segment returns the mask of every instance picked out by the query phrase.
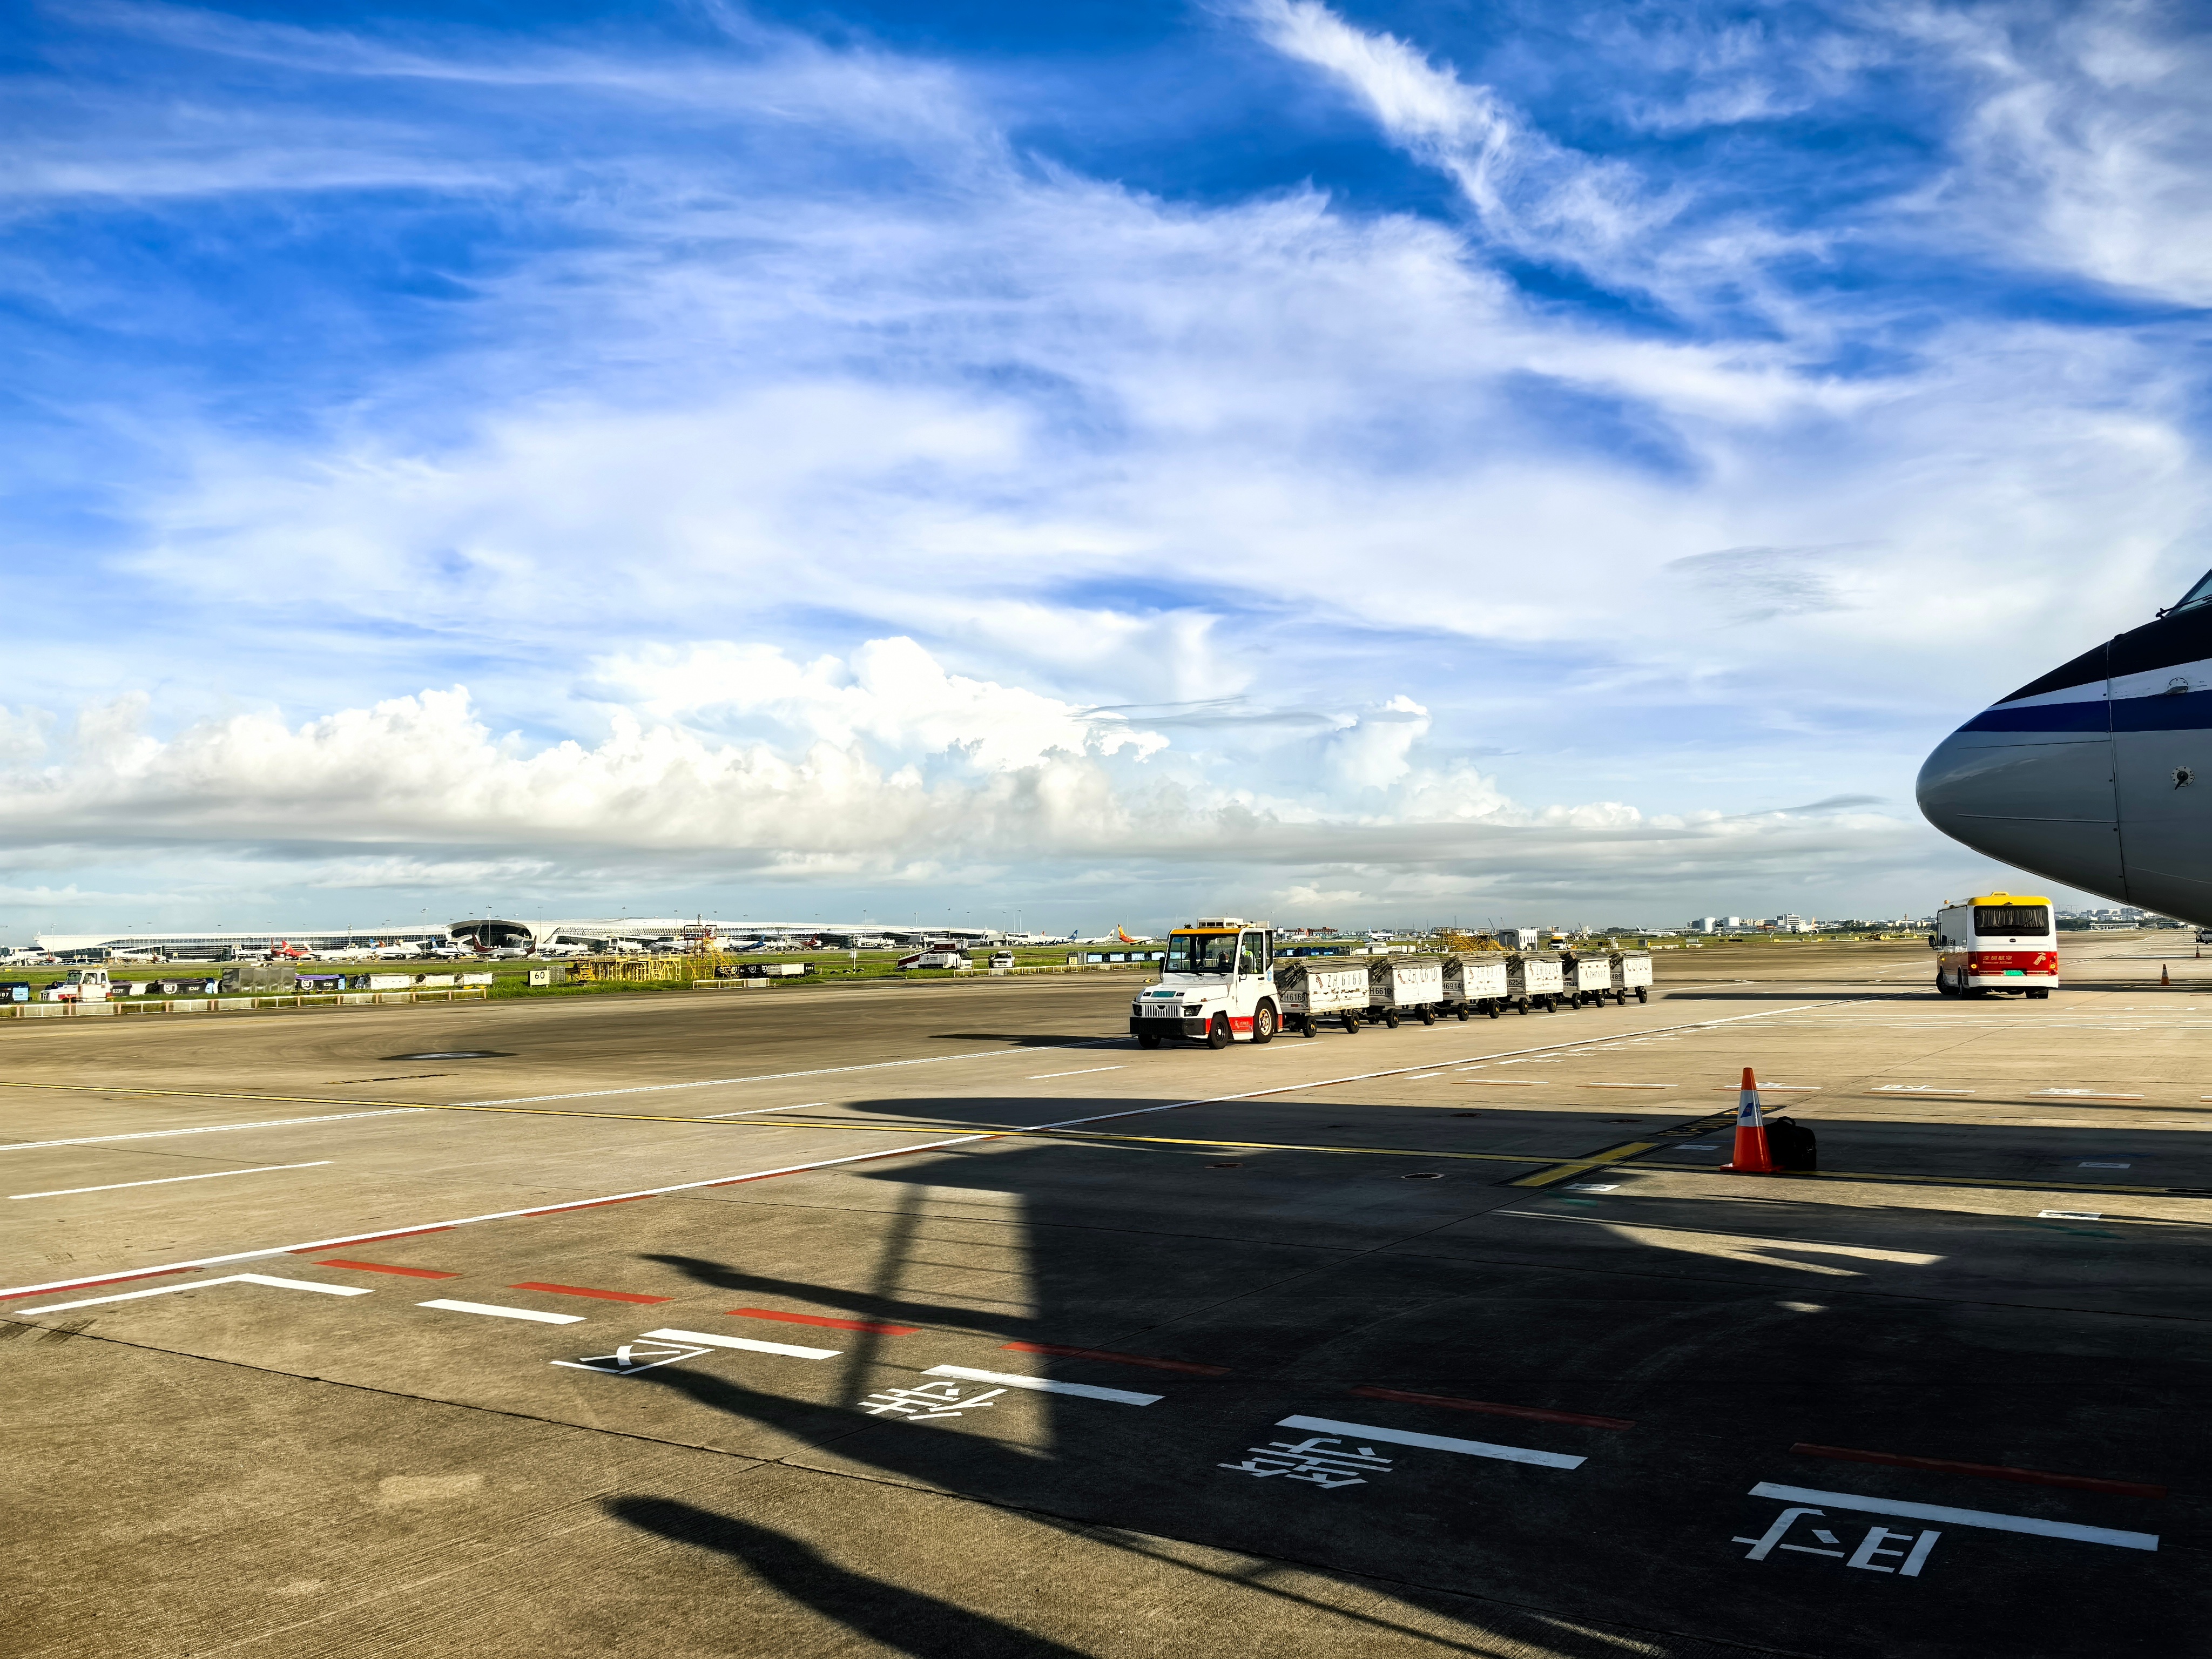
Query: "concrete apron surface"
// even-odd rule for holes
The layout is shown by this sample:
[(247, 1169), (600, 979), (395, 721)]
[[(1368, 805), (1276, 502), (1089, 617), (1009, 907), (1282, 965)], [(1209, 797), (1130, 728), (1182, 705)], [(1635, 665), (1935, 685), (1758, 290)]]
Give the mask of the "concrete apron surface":
[[(2161, 991), (2153, 940), (2107, 939), (2069, 952), (2069, 987), (2050, 1001), (1936, 1000), (1923, 949), (1711, 950), (1669, 962), (1650, 1006), (1146, 1054), (1122, 1036), (1128, 985), (1014, 983), (804, 997), (414, 1009), (199, 1028), (40, 1027), (0, 1033), (0, 1290), (11, 1649), (28, 1654), (649, 1652), (656, 1653), (2165, 1655), (2190, 1650), (2206, 1615), (2204, 1398), (2209, 977), (2181, 959)], [(1820, 1138), (1817, 1177), (1723, 1175), (1741, 1066)]]

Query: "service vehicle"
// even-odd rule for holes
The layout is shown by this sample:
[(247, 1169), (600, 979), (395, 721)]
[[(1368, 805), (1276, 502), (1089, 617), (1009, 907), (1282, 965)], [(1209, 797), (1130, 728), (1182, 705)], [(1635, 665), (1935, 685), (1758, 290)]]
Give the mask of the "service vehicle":
[(898, 959), (896, 968), (901, 970), (921, 969), (966, 969), (972, 967), (972, 961), (959, 951), (948, 949), (931, 949), (906, 956)]
[(1454, 953), (1441, 958), (1444, 994), (1441, 1004), (1463, 1021), (1474, 1012), (1498, 1018), (1508, 996), (1507, 957), (1502, 952)]
[(112, 988), (108, 970), (103, 968), (71, 969), (62, 981), (45, 988), (41, 1000), (54, 1002), (83, 1002), (105, 1001), (110, 999)]
[(2031, 999), (2046, 999), (2058, 983), (2057, 941), (2051, 902), (2046, 896), (1996, 893), (1944, 905), (1939, 911), (1930, 947), (1937, 951), (1936, 986), (1940, 994), (1984, 996), (1994, 991), (2021, 992)]
[(1365, 1017), (1370, 1023), (1379, 1022), (1395, 1030), (1402, 1018), (1413, 1018), (1432, 1026), (1443, 998), (1443, 963), (1432, 957), (1394, 957), (1369, 959), (1370, 1003)]
[(1653, 961), (1649, 951), (1636, 950), (1611, 951), (1608, 957), (1612, 989), (1616, 1003), (1624, 1005), (1632, 991), (1639, 1003), (1648, 1002), (1649, 989), (1654, 985)]
[(1273, 966), (1282, 1022), (1286, 1029), (1296, 1029), (1310, 1038), (1316, 1035), (1318, 1020), (1334, 1017), (1340, 1022), (1347, 1033), (1357, 1033), (1359, 1019), (1370, 1006), (1369, 969), (1366, 961), (1339, 958), (1279, 959)]
[(1532, 1005), (1553, 1012), (1565, 989), (1562, 966), (1559, 958), (1514, 953), (1507, 957), (1508, 984), (1507, 999), (1524, 1016)]
[(1154, 1048), (1170, 1036), (1200, 1039), (1216, 1049), (1238, 1040), (1262, 1043), (1271, 1041), (1281, 1024), (1280, 1000), (1273, 973), (1273, 931), (1272, 923), (1215, 917), (1170, 932), (1160, 981), (1133, 1001), (1129, 1028), (1141, 1048)]
[(1000, 951), (993, 952), (988, 958), (988, 967), (994, 970), (1005, 970), (1012, 969), (1015, 965), (1015, 955), (1011, 951)]

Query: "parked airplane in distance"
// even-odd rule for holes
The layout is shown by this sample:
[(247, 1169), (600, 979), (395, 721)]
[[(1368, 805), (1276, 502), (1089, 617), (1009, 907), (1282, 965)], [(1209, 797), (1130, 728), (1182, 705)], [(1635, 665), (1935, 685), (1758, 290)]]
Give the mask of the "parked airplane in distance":
[(2201, 926), (2212, 926), (2212, 573), (2172, 607), (2024, 685), (1966, 723), (1929, 757), (1917, 781), (1917, 802), (1930, 823), (1978, 852), (2056, 882)]
[(395, 942), (391, 944), (380, 944), (366, 953), (371, 959), (410, 959), (422, 957), (424, 952), (420, 945), (404, 942)]

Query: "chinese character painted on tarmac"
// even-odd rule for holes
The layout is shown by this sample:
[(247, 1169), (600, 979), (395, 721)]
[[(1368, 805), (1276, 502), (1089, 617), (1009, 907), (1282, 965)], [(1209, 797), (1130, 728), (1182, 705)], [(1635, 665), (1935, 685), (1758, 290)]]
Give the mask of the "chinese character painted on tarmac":
[[(1818, 1508), (1794, 1507), (1784, 1510), (1759, 1540), (1736, 1537), (1732, 1541), (1750, 1546), (1746, 1560), (1765, 1560), (1777, 1549), (1842, 1559), (1847, 1567), (1911, 1577), (1919, 1576), (1940, 1534), (1939, 1531), (1896, 1532), (1876, 1524), (1847, 1553), (1837, 1532), (1808, 1525), (1807, 1532), (1814, 1543), (1794, 1543), (1783, 1541), (1802, 1517), (1825, 1516)], [(1882, 1565), (1878, 1557), (1903, 1558), (1898, 1565)]]
[(990, 1407), (994, 1396), (1006, 1392), (1004, 1388), (994, 1388), (963, 1397), (959, 1384), (949, 1381), (877, 1392), (860, 1403), (860, 1408), (872, 1415), (904, 1418), (915, 1423), (956, 1417), (970, 1409)]
[(1329, 1489), (1364, 1483), (1364, 1474), (1390, 1472), (1391, 1460), (1377, 1455), (1371, 1447), (1361, 1446), (1352, 1451), (1336, 1449), (1341, 1443), (1334, 1437), (1315, 1437), (1298, 1443), (1272, 1443), (1267, 1446), (1248, 1449), (1251, 1455), (1244, 1462), (1219, 1464), (1216, 1467), (1264, 1478), (1282, 1475)]

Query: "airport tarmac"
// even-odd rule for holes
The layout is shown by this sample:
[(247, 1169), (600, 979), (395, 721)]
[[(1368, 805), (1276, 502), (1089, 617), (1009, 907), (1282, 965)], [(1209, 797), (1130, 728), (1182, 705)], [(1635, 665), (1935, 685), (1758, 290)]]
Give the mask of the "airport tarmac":
[[(27, 1655), (1025, 1655), (1972, 1656), (2176, 1655), (2201, 1646), (2207, 1611), (2206, 1269), (2212, 1265), (2212, 968), (2170, 935), (2066, 939), (2067, 988), (2050, 1000), (1937, 999), (1924, 945), (1748, 945), (1665, 954), (1650, 1005), (1143, 1053), (1125, 1035), (1131, 975), (759, 996), (519, 1001), (171, 1021), (36, 1022), (0, 1032), (0, 1341), (9, 1651)], [(1820, 1139), (1817, 1176), (1720, 1174), (1743, 1066)]]

